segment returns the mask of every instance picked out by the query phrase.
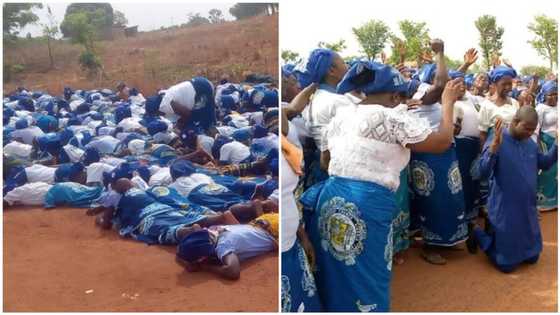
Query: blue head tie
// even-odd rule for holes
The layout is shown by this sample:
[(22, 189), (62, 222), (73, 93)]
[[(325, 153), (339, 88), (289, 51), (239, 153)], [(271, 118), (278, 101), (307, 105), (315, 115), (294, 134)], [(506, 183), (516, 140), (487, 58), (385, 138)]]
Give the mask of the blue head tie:
[(355, 63), (345, 75), (342, 80), (338, 85), (337, 92), (341, 94), (356, 90), (369, 94), (392, 92), (406, 93), (408, 90), (408, 85), (407, 83), (399, 72), (391, 66), (371, 61), (360, 61), (362, 62)]
[(432, 84), (435, 74), (437, 68), (436, 64), (425, 64), (420, 70), (418, 76), (419, 74), (419, 80), (424, 83)]
[(558, 91), (558, 86), (557, 82), (553, 80), (550, 80), (545, 82), (542, 86), (540, 91), (537, 96), (537, 103), (544, 103), (545, 99), (546, 96), (550, 94), (557, 93)]
[(23, 129), (28, 127), (28, 123), (27, 119), (23, 118), (20, 118), (20, 119), (16, 121), (15, 126), (16, 129)]
[(182, 240), (180, 242), (177, 248), (177, 256), (182, 259), (189, 262), (195, 262), (202, 258), (213, 256), (215, 253), (215, 246), (212, 241), (208, 230), (207, 229), (196, 231), (188, 235)]
[(509, 77), (513, 78), (517, 77), (517, 73), (514, 69), (507, 66), (499, 66), (490, 71), (489, 75), (489, 79), (491, 83), (495, 83), (499, 81), (501, 79), (505, 77)]
[(298, 77), (299, 84), (303, 89), (313, 83), (320, 83), (328, 72), (332, 65), (335, 53), (329, 49), (319, 48), (312, 51), (309, 57), (305, 67), (304, 71), (295, 70), (294, 72)]

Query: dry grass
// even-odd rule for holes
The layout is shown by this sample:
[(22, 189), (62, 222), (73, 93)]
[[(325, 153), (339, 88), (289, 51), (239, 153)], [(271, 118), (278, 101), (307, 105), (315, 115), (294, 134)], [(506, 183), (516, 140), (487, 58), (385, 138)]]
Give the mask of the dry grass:
[(78, 58), (81, 51), (80, 46), (60, 41), (54, 44), (55, 69), (49, 69), (47, 46), (41, 43), (25, 43), (13, 48), (4, 48), (4, 62), (22, 64), (26, 69), (9, 82), (4, 82), (4, 94), (9, 93), (19, 86), (24, 86), (29, 89), (45, 90), (54, 95), (61, 94), (65, 85), (88, 89), (106, 87), (113, 88), (118, 81), (124, 80), (130, 85), (138, 87), (145, 95), (153, 94), (156, 90), (190, 78), (196, 75), (203, 75), (214, 81), (227, 74), (231, 80), (241, 81), (247, 73), (260, 73), (278, 77), (278, 15), (274, 16), (261, 16), (241, 21), (228, 22), (217, 25), (208, 25), (192, 28), (182, 28), (139, 33), (136, 37), (99, 42), (97, 49), (101, 59), (106, 76), (88, 78), (84, 72), (79, 69)]

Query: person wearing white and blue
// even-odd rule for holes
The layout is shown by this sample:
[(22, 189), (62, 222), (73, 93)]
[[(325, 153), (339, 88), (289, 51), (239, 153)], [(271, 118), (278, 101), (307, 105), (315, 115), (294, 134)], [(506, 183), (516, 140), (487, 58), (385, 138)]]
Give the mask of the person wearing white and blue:
[[(430, 152), (413, 152), (410, 163), (410, 170), (414, 195), (411, 204), (411, 211), (417, 220), (422, 233), (423, 245), (422, 256), (428, 263), (441, 265), (446, 264), (446, 260), (438, 250), (442, 247), (452, 247), (466, 240), (468, 233), (468, 226), (465, 220), (465, 205), (460, 171), (454, 143), (443, 152), (434, 153)], [(433, 41), (431, 46), (436, 55), (437, 60), (435, 64), (427, 64), (420, 71), (419, 78), (422, 82), (413, 98), (421, 100), (423, 104), (411, 112), (416, 116), (427, 119), (432, 130), (438, 130), (442, 115), (442, 106), (440, 101), (442, 89), (448, 79), (448, 74), (444, 52), (444, 43), (440, 41)], [(463, 85), (463, 77), (458, 77), (459, 86)]]
[(320, 157), (322, 152), (328, 153), (326, 147), (322, 141), (322, 134), (326, 126), (339, 108), (352, 104), (352, 102), (344, 96), (337, 93), (336, 87), (348, 69), (342, 58), (335, 52), (329, 49), (319, 48), (311, 52), (303, 70), (297, 69), (293, 71), (299, 81), (299, 85), (302, 89), (314, 83), (319, 85), (310, 103), (302, 113), (315, 145), (315, 149), (310, 148), (307, 154), (310, 158), (305, 160), (310, 170), (307, 175), (305, 188), (328, 177), (325, 170), (321, 169), (320, 162)]
[(459, 94), (459, 81), (450, 81), (442, 95), (442, 114), (438, 130), (431, 129), (427, 120), (412, 115), (405, 104), (399, 105), (407, 90), (407, 84), (397, 70), (387, 65), (366, 61), (355, 63), (345, 75), (337, 88), (338, 93), (356, 92), (365, 94), (365, 99), (358, 104), (339, 108), (324, 132), (322, 142), (330, 152), (328, 163), (328, 179), (309, 188), (300, 199), (309, 218), (306, 228), (315, 250), (317, 270), (316, 275), (317, 287), (324, 311), (343, 312), (368, 311), (390, 311), (390, 287), (392, 264), (392, 222), (396, 204), (395, 193), (400, 183), (400, 173), (409, 161), (411, 151), (440, 153), (448, 149), (453, 139), (453, 105)]
[[(537, 96), (537, 104), (536, 108), (539, 118), (539, 123), (536, 132), (539, 139), (539, 144), (544, 153), (549, 151), (556, 140), (558, 127), (557, 126), (558, 121), (557, 117), (558, 113), (557, 107), (558, 97), (558, 85), (556, 81), (547, 81), (542, 85), (540, 93)], [(556, 164), (548, 170), (540, 172), (538, 178), (537, 202), (538, 210), (545, 211), (557, 209), (558, 205), (558, 185), (557, 166)]]
[(535, 142), (531, 138), (538, 124), (538, 114), (532, 106), (522, 106), (514, 115), (508, 125), (500, 120), (496, 120), (494, 134), (486, 141), (479, 165), (481, 177), (490, 179), (490, 192), (487, 205), (488, 211), (488, 222), (485, 230), (476, 227), (471, 234), (467, 243), (470, 252), (475, 253), (478, 246), (482, 249), (497, 269), (505, 273), (513, 272), (521, 263), (535, 264), (538, 260), (543, 246), (537, 211), (537, 175), (539, 169), (547, 170), (557, 162), (558, 154), (557, 139), (548, 152), (542, 153)]

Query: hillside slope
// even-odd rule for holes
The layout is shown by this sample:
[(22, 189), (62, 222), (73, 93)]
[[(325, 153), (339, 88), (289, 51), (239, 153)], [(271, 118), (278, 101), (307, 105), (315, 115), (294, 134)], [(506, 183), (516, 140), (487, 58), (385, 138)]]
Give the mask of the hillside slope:
[(188, 79), (196, 75), (203, 75), (214, 81), (227, 74), (232, 81), (241, 81), (247, 73), (267, 74), (276, 78), (278, 73), (278, 15), (272, 16), (260, 16), (240, 21), (233, 21), (220, 24), (186, 28), (179, 28), (139, 33), (136, 37), (99, 42), (97, 49), (101, 59), (106, 76), (98, 76), (89, 79), (79, 66), (78, 57), (82, 48), (64, 41), (57, 41), (54, 45), (55, 69), (49, 69), (48, 52), (46, 43), (36, 43), (22, 42), (14, 47), (4, 47), (4, 63), (24, 65), (24, 70), (16, 75), (8, 82), (4, 82), (3, 90), (6, 95), (20, 85), (30, 89), (45, 90), (52, 94), (60, 94), (65, 85), (85, 89), (106, 87), (113, 88), (119, 80), (123, 80), (139, 88), (146, 95), (150, 95), (160, 88)]

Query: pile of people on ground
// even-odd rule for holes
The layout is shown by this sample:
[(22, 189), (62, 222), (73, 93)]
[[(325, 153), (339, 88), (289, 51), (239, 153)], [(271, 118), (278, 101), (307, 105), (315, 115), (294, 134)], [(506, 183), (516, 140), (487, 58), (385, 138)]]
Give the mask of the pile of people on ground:
[(431, 40), (432, 60), (415, 68), (368, 60), (357, 60), (346, 63), (337, 52), (322, 48), (313, 50), (306, 62), (298, 65), (285, 64), (282, 69), (281, 179), (282, 195), (282, 261), (281, 292), (283, 311), (389, 311), (392, 266), (404, 263), (403, 253), (414, 243), (421, 247), (421, 257), (430, 264), (441, 265), (448, 263), (445, 257), (449, 250), (463, 250), (475, 255), (479, 248), (487, 255), (491, 264), (504, 273), (513, 272), (520, 264), (537, 264), (543, 245), (539, 223), (540, 211), (557, 209), (557, 77), (553, 73), (545, 77), (519, 75), (509, 62), (497, 60), (489, 71), (469, 74), (467, 69), (478, 60), (476, 49), (469, 49), (465, 54), (465, 63), (458, 69), (447, 69), (443, 40)]
[(87, 215), (96, 216), (95, 222), (100, 228), (117, 230), (122, 237), (130, 237), (148, 244), (177, 245), (176, 260), (190, 271), (206, 270), (230, 279), (237, 279), (240, 275), (240, 261), (276, 250), (278, 237), (278, 90), (270, 84), (233, 84), (224, 79), (216, 86), (205, 77), (195, 77), (145, 98), (139, 90), (121, 81), (115, 89), (80, 90), (64, 87), (63, 95), (53, 96), (41, 91), (29, 91), (22, 87), (3, 99), (3, 124), (4, 206), (25, 205), (43, 205), (47, 210), (59, 206), (88, 208)]

